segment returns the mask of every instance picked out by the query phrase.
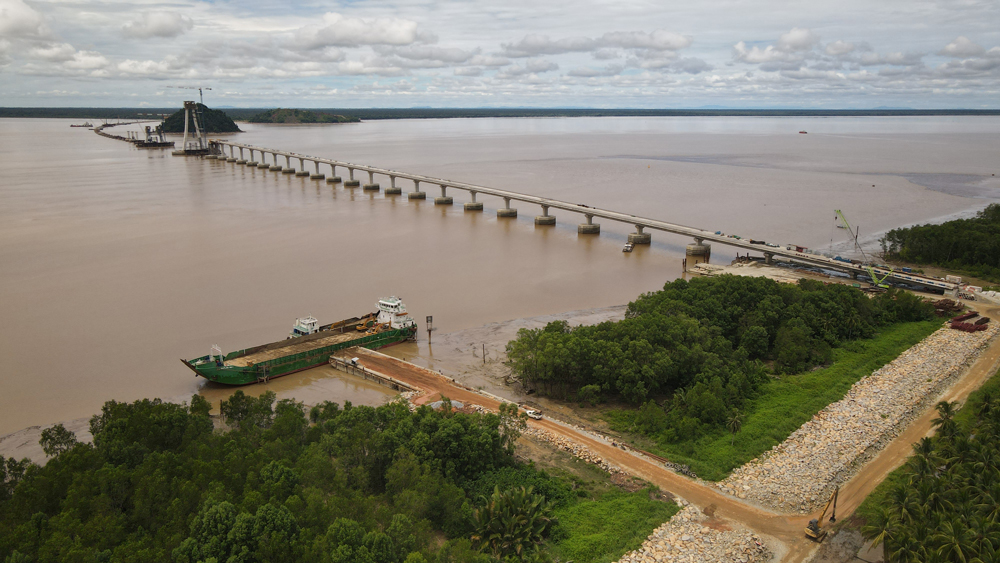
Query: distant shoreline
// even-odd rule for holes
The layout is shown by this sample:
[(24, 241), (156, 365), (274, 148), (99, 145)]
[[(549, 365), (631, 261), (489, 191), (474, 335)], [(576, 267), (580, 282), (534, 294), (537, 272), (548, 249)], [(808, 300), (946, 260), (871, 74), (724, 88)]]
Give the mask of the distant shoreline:
[[(588, 117), (913, 117), (936, 116), (1000, 116), (1000, 109), (842, 109), (830, 110), (808, 109), (647, 109), (553, 108), (292, 108), (343, 115), (365, 120), (402, 119), (495, 118)], [(151, 114), (173, 114), (178, 107), (160, 108), (29, 107), (0, 107), (0, 118), (127, 119), (134, 119)], [(273, 109), (265, 107), (247, 108), (213, 107), (223, 111), (234, 120), (245, 121), (255, 114)]]

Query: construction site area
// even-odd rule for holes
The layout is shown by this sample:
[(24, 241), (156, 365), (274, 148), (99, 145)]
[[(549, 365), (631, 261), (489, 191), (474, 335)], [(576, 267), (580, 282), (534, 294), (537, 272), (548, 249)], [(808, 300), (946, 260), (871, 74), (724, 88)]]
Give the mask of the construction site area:
[[(843, 399), (826, 407), (778, 446), (736, 470), (720, 482), (710, 482), (686, 474), (686, 468), (661, 457), (639, 450), (577, 420), (572, 423), (533, 410), (521, 439), (563, 451), (620, 480), (630, 478), (645, 481), (672, 495), (683, 510), (655, 530), (640, 548), (622, 556), (620, 563), (647, 563), (669, 561), (778, 561), (791, 563), (814, 560), (821, 547), (847, 549), (852, 559), (860, 546), (839, 541), (831, 516), (845, 521), (880, 482), (912, 453), (911, 445), (932, 432), (933, 405), (938, 401), (962, 401), (1000, 368), (1000, 325), (976, 320), (1000, 315), (1000, 307), (989, 307), (951, 324), (983, 327), (972, 331), (946, 325), (872, 374), (857, 382)], [(471, 387), (431, 369), (359, 347), (337, 352), (330, 365), (397, 389), (413, 406), (430, 405), (440, 408), (445, 397), (456, 410), (497, 412), (504, 398)]]

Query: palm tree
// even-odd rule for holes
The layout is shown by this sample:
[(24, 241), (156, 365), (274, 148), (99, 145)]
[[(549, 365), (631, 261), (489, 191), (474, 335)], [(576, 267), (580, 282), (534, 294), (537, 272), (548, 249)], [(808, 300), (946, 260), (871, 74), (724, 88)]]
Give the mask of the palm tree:
[(743, 414), (739, 410), (734, 408), (730, 416), (727, 421), (727, 426), (732, 434), (731, 446), (734, 445), (736, 432), (737, 434), (742, 427), (743, 419)]
[(937, 427), (939, 432), (942, 436), (949, 437), (953, 436), (957, 430), (957, 426), (954, 420), (958, 403), (954, 402), (941, 401), (935, 407), (939, 414), (938, 417), (932, 420), (932, 426)]
[(546, 502), (544, 496), (533, 493), (533, 487), (520, 487), (502, 492), (496, 486), (489, 500), (482, 496), (483, 506), (474, 510), (472, 519), (474, 532), (471, 538), (479, 548), (489, 552), (494, 557), (501, 560), (507, 557), (523, 558), (533, 553), (549, 528), (557, 522), (552, 515), (552, 505)]
[(938, 553), (948, 560), (966, 563), (977, 556), (973, 542), (973, 532), (960, 520), (942, 522), (940, 533), (934, 535), (931, 539), (939, 544)]
[(894, 538), (899, 522), (892, 509), (885, 506), (879, 506), (875, 514), (875, 517), (867, 521), (861, 528), (861, 533), (864, 538), (871, 541), (873, 548), (883, 544), (883, 559), (890, 550), (889, 547), (890, 543)]

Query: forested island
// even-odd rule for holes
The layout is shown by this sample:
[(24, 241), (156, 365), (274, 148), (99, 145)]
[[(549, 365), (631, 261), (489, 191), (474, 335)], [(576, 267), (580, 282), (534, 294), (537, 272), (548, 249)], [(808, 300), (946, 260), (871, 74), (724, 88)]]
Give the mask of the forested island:
[(110, 402), (89, 422), (94, 444), (80, 443), (59, 424), (43, 431), (41, 444), (51, 459), (43, 466), (0, 457), (0, 561), (7, 563), (78, 562), (279, 563), (409, 563), (609, 561), (638, 546), (649, 532), (676, 512), (677, 506), (648, 490), (621, 491), (596, 469), (584, 479), (566, 472), (556, 476), (514, 459), (514, 445), (526, 421), (514, 405), (504, 405), (498, 414), (454, 412), (448, 401), (437, 411), (426, 405), (413, 411), (402, 401), (375, 408), (326, 402), (307, 410), (293, 400), (276, 401), (272, 391), (253, 399), (238, 390), (220, 409), (228, 429), (214, 430), (208, 402), (196, 394), (189, 405), (146, 400), (129, 403)]
[(253, 123), (280, 123), (289, 124), (332, 123), (358, 122), (361, 120), (356, 117), (349, 117), (344, 115), (296, 109), (285, 109), (279, 108), (258, 113), (247, 118), (246, 121)]
[[(941, 326), (930, 304), (910, 293), (894, 289), (872, 298), (849, 286), (803, 279), (796, 284), (782, 284), (766, 278), (725, 276), (668, 282), (661, 291), (644, 294), (628, 306), (625, 320), (571, 328), (564, 322), (554, 322), (541, 329), (522, 329), (507, 348), (510, 367), (528, 389), (560, 399), (595, 404), (605, 400), (633, 406), (605, 408), (602, 415), (612, 429), (643, 439), (642, 445), (670, 458), (690, 464), (701, 478), (717, 479), (776, 444), (824, 406), (839, 399), (852, 384)], [(778, 408), (784, 416), (762, 421), (760, 414)], [(740, 444), (730, 438), (743, 429)]]
[[(211, 109), (199, 103), (197, 106), (202, 116), (202, 125), (207, 133), (220, 133), (239, 132), (241, 131), (235, 122), (224, 111)], [(164, 121), (163, 128), (164, 132), (169, 133), (184, 133), (184, 120), (185, 110), (181, 109), (172, 114)], [(194, 117), (190, 116), (191, 121), (188, 125), (189, 133), (195, 133), (195, 128), (193, 122)]]
[(1000, 204), (994, 204), (988, 206), (973, 218), (949, 221), (938, 225), (929, 224), (891, 230), (880, 241), (887, 258), (901, 260), (917, 264), (928, 264), (962, 272), (1000, 284)]

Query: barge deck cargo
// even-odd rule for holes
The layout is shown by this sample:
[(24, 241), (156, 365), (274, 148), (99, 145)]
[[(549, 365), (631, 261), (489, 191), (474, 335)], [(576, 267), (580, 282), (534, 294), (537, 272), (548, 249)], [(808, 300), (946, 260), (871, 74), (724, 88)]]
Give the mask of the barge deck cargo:
[(346, 347), (360, 346), (373, 350), (414, 339), (417, 329), (416, 324), (406, 312), (404, 303), (395, 297), (379, 299), (377, 313), (352, 318), (320, 327), (316, 318), (298, 319), (288, 339), (225, 354), (215, 345), (207, 356), (181, 361), (198, 375), (215, 382), (230, 385), (243, 385), (262, 381), (326, 364), (331, 354)]

